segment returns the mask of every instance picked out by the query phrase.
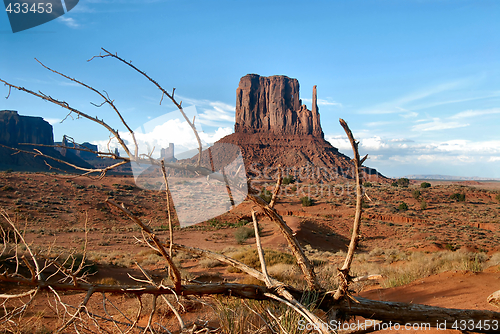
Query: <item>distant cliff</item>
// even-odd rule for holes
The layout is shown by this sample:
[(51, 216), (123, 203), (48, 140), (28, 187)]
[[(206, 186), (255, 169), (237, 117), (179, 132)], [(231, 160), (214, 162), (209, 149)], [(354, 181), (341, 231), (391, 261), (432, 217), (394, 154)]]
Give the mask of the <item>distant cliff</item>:
[(0, 144), (17, 147), (19, 143), (26, 143), (52, 145), (54, 144), (53, 135), (53, 127), (41, 117), (20, 116), (17, 111), (7, 110), (0, 110)]
[(46, 162), (55, 168), (51, 171), (61, 170), (75, 173), (77, 171), (65, 164), (56, 161), (31, 154), (25, 153), (21, 153), (13, 154), (17, 151), (8, 148), (17, 148), (27, 151), (31, 151), (35, 148), (47, 155), (86, 168), (91, 168), (92, 166), (78, 156), (74, 155), (66, 157), (54, 149), (49, 147), (42, 147), (34, 145), (18, 145), (21, 144), (31, 144), (54, 145), (53, 134), (53, 129), (51, 125), (41, 117), (24, 116), (19, 115), (17, 111), (7, 110), (0, 110), (0, 144), (7, 146), (5, 147), (0, 147), (0, 170), (12, 169), (18, 171), (45, 171), (52, 170), (47, 166)]

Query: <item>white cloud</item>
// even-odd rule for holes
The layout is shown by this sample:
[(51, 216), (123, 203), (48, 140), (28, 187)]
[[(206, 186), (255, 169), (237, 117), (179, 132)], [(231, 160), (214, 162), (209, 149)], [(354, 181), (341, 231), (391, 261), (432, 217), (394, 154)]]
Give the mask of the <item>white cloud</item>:
[[(342, 103), (334, 101), (333, 99), (329, 98), (325, 99), (317, 99), (317, 102), (318, 106), (334, 106), (343, 107)], [(312, 104), (312, 99), (306, 98), (301, 98), (302, 101), (307, 103)]]
[(458, 119), (474, 117), (486, 115), (496, 114), (500, 114), (500, 108), (490, 108), (492, 109), (474, 110), (468, 110), (461, 112), (458, 113), (450, 117), (450, 119)]
[(226, 128), (219, 128), (214, 132), (216, 133), (207, 133), (203, 132), (199, 134), (200, 137), (202, 141), (208, 143), (208, 144), (212, 144), (222, 138), (232, 133), (233, 133), (233, 129), (228, 127), (224, 127)]
[(411, 118), (416, 117), (420, 114), (416, 112), (410, 112), (412, 111), (408, 112), (404, 114), (400, 114), (398, 115), (404, 118)]
[[(187, 122), (178, 118), (174, 118), (153, 126), (149, 125), (143, 130), (139, 129), (134, 132), (139, 149), (139, 154), (149, 154), (153, 152), (152, 157), (159, 158), (161, 153), (161, 149), (168, 147), (171, 142), (175, 147), (175, 154), (177, 154), (198, 148), (198, 143), (193, 131)], [(217, 128), (214, 132), (204, 132), (199, 129), (198, 133), (203, 147), (207, 146), (232, 132), (232, 128)], [(110, 142), (107, 140), (102, 140), (93, 143), (98, 145), (100, 151), (107, 152), (108, 148), (112, 151), (116, 148), (123, 150), (115, 139)], [(130, 133), (121, 133), (121, 136), (131, 151), (134, 151), (134, 143)]]
[(77, 28), (81, 25), (77, 23), (76, 20), (70, 17), (66, 17), (62, 16), (58, 18), (60, 21), (66, 25), (71, 28)]
[(442, 121), (442, 120), (438, 118), (434, 118), (431, 122), (427, 121), (427, 123), (423, 123), (417, 124), (412, 127), (412, 131), (437, 131), (441, 130), (457, 128), (469, 126), (469, 124), (455, 121)]
[(368, 108), (360, 109), (359, 114), (386, 114), (397, 113), (405, 110), (407, 113), (401, 115), (407, 115), (407, 117), (415, 117), (412, 110), (417, 109), (407, 106), (415, 102), (446, 91), (454, 89), (463, 85), (469, 80), (466, 79), (462, 79), (441, 84), (415, 91), (391, 101), (382, 103)]
[(58, 123), (61, 122), (62, 119), (58, 118), (45, 118), (43, 119), (49, 123), (49, 124), (53, 125)]
[(458, 103), (471, 101), (496, 97), (500, 96), (500, 90), (499, 92), (495, 92), (491, 94), (487, 95), (471, 97), (462, 99), (446, 100), (432, 102), (420, 104), (420, 105), (413, 106), (412, 110), (420, 110), (442, 105)]
[(374, 136), (374, 137), (362, 139), (360, 141), (360, 146), (368, 151), (373, 150), (377, 151), (384, 148), (386, 148), (389, 146), (378, 136)]
[(199, 123), (205, 125), (209, 126), (220, 127), (226, 125), (234, 125), (235, 119), (235, 106), (220, 101), (202, 100), (194, 99), (182, 97), (178, 96), (183, 102), (191, 104), (195, 106), (199, 112), (197, 116)]
[(349, 150), (351, 147), (349, 140), (346, 136), (338, 135), (326, 135), (325, 138), (331, 145), (337, 148), (342, 151)]
[(396, 138), (394, 139), (390, 139), (389, 142), (414, 142), (414, 140), (403, 138)]
[(389, 121), (377, 121), (373, 122), (368, 122), (364, 124), (369, 127), (374, 127), (386, 125), (392, 124), (395, 122)]

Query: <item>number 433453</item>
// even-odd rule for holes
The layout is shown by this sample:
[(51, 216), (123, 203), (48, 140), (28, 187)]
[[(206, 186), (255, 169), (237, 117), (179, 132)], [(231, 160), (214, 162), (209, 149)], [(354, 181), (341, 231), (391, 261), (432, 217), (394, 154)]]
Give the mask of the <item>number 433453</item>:
[(33, 3), (30, 7), (30, 3), (9, 3), (6, 9), (7, 12), (16, 14), (21, 13), (25, 14), (30, 12), (33, 13), (49, 13), (49, 15), (52, 11), (52, 3), (48, 2), (49, 3)]

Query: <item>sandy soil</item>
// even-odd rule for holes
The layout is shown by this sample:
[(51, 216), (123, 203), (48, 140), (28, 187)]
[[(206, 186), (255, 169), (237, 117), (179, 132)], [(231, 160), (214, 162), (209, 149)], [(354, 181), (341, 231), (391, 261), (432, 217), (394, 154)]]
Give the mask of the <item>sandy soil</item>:
[[(123, 203), (143, 220), (148, 222), (160, 238), (167, 239), (166, 200), (163, 192), (137, 188), (132, 177), (109, 176), (99, 181), (82, 178), (68, 178), (52, 174), (16, 173), (0, 173), (0, 206), (24, 228), (28, 241), (40, 246), (54, 245), (55, 251), (81, 250), (86, 237), (85, 221), (87, 220), (88, 250), (96, 257), (106, 258), (106, 265), (100, 265), (98, 274), (93, 278), (97, 281), (112, 278), (125, 283), (132, 283), (127, 273), (139, 274), (133, 261), (143, 261), (151, 255), (145, 246), (137, 243), (136, 236), (140, 237), (139, 229), (126, 217), (104, 203), (105, 199), (111, 196), (116, 202)], [(464, 182), (430, 181), (433, 187), (422, 189), (415, 180), (409, 188), (398, 188), (385, 184), (373, 183), (371, 187), (365, 188), (369, 198), (362, 218), (362, 237), (358, 252), (367, 253), (375, 249), (398, 249), (404, 251), (432, 252), (458, 249), (484, 252), (491, 254), (499, 250), (500, 232), (500, 204), (495, 198), (500, 190), (500, 182)], [(353, 184), (299, 185), (295, 191), (288, 185), (276, 208), (295, 233), (302, 246), (312, 250), (335, 252), (347, 249), (355, 207)], [(449, 272), (424, 278), (402, 287), (361, 291), (362, 296), (375, 299), (410, 302), (454, 308), (493, 309), (485, 301), (488, 294), (500, 289), (500, 275), (495, 271), (476, 274), (465, 272)], [(175, 243), (222, 252), (229, 247), (238, 248), (254, 244), (254, 238), (250, 238), (240, 244), (236, 241), (234, 224), (243, 220), (250, 221), (250, 210), (254, 207), (253, 203), (246, 201), (233, 210), (207, 222), (186, 228), (176, 228)], [(240, 279), (241, 275), (228, 272), (218, 267), (208, 269), (199, 267), (195, 259), (180, 259), (181, 266), (196, 279), (208, 281), (232, 281)], [(259, 220), (263, 228), (262, 237), (264, 247), (286, 251), (286, 242), (277, 229), (266, 217), (260, 214)], [(164, 275), (163, 265), (153, 262), (147, 267), (159, 276)], [(308, 194), (315, 200), (315, 206), (303, 207), (299, 199)], [(465, 203), (449, 199), (453, 193), (466, 194)], [(193, 307), (192, 314), (206, 314), (207, 309)], [(402, 201), (410, 208), (406, 211), (396, 209)], [(193, 203), (193, 208), (203, 210), (204, 203)], [(422, 192), (417, 199), (412, 196), (414, 189)], [(428, 204), (424, 210), (420, 204), (423, 199)]]

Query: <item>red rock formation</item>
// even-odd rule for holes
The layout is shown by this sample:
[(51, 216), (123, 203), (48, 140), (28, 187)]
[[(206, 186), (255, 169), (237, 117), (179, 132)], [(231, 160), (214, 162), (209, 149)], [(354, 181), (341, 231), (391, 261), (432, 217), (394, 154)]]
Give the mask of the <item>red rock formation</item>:
[(18, 146), (19, 143), (28, 143), (50, 145), (54, 144), (52, 129), (52, 126), (41, 117), (20, 116), (17, 111), (7, 110), (0, 110), (0, 143), (9, 146)]
[[(249, 74), (241, 78), (236, 93), (236, 114), (235, 133), (220, 139), (212, 148), (213, 161), (222, 165), (234, 159), (236, 153), (228, 150), (230, 146), (222, 144), (234, 144), (241, 149), (247, 172), (252, 179), (264, 179), (275, 178), (276, 169), (279, 165), (285, 170), (285, 174), (292, 174), (302, 180), (329, 181), (339, 178), (353, 178), (353, 164), (348, 156), (341, 153), (328, 142), (324, 138), (317, 105), (317, 88), (313, 86), (312, 111), (303, 106), (299, 97), (299, 80), (281, 76), (262, 77), (256, 74)], [(379, 176), (375, 169), (364, 168), (363, 173), (367, 179), (376, 180)], [(202, 158), (202, 163), (208, 166), (210, 162), (207, 153)]]
[(278, 135), (310, 135), (323, 138), (318, 111), (315, 102), (313, 102), (313, 111), (307, 109), (306, 105), (302, 105), (299, 95), (299, 85), (298, 80), (282, 76), (262, 77), (256, 74), (248, 74), (240, 79), (240, 83), (236, 92), (236, 117), (235, 132), (238, 133), (272, 133)]

